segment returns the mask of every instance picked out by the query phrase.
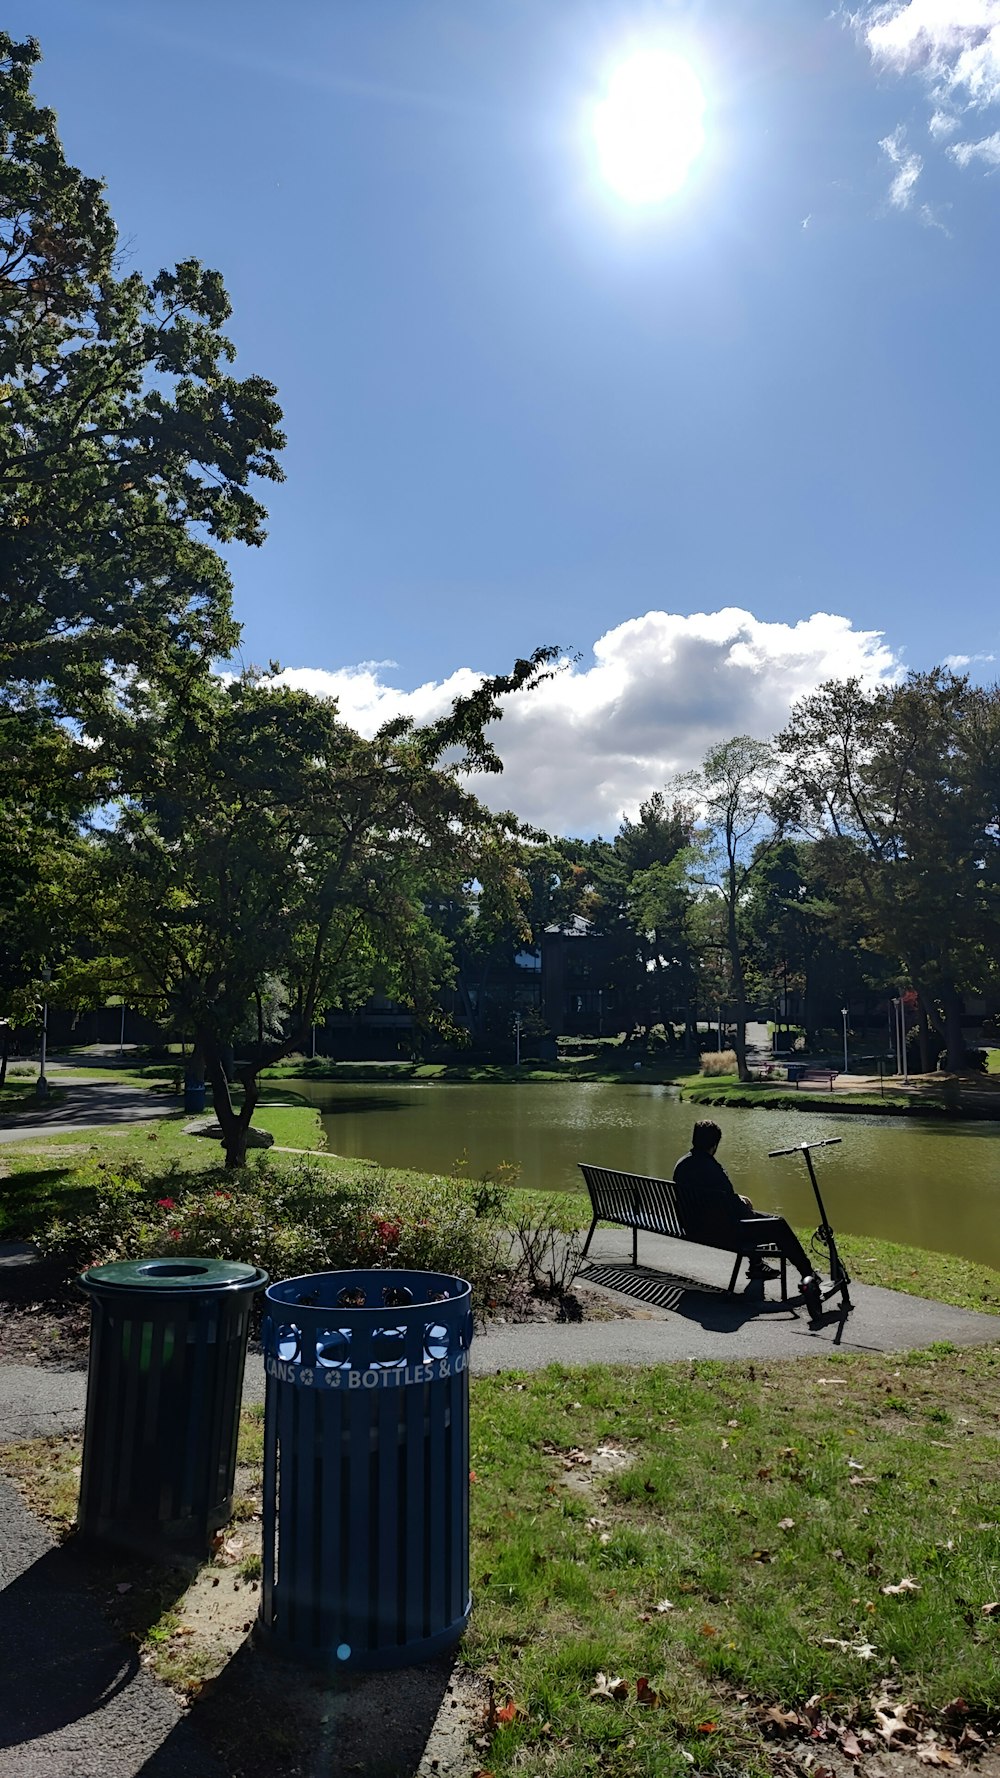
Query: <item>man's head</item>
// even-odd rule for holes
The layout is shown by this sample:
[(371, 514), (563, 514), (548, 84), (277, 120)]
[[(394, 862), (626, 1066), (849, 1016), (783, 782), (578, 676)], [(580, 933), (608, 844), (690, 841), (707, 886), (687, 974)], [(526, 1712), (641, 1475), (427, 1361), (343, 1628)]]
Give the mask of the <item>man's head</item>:
[(720, 1127), (712, 1120), (700, 1120), (694, 1124), (692, 1136), (692, 1152), (714, 1154), (721, 1140), (722, 1132)]

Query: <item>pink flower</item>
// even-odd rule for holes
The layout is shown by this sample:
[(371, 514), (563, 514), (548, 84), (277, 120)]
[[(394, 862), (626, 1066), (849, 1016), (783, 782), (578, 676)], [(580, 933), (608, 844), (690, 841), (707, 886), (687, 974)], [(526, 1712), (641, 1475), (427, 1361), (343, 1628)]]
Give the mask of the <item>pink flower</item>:
[(175, 1206), (175, 1200), (169, 1197), (165, 1197), (157, 1201), (158, 1207), (169, 1209), (173, 1209)]
[(170, 1238), (174, 1240), (180, 1240), (180, 1230), (175, 1229), (170, 1231), (169, 1230)]
[(387, 1247), (393, 1247), (398, 1244), (401, 1232), (401, 1224), (383, 1219), (376, 1220), (375, 1227), (377, 1233)]

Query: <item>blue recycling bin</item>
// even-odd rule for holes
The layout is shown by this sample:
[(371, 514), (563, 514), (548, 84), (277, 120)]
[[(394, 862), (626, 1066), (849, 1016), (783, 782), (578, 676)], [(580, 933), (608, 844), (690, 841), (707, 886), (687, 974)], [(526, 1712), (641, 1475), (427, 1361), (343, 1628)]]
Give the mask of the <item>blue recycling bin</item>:
[(263, 1572), (257, 1635), (277, 1651), (330, 1671), (416, 1665), (456, 1643), (470, 1614), (468, 1365), (472, 1335), (471, 1286), (460, 1277), (402, 1270), (348, 1270), (292, 1279), (268, 1288), (262, 1334), (266, 1378), (263, 1503)]
[(806, 1064), (788, 1064), (786, 1068), (786, 1077), (788, 1082), (798, 1085), (805, 1075), (806, 1071)]
[(203, 1079), (199, 1080), (187, 1077), (184, 1083), (184, 1095), (183, 1110), (189, 1114), (196, 1114), (204, 1112), (206, 1107), (206, 1085)]

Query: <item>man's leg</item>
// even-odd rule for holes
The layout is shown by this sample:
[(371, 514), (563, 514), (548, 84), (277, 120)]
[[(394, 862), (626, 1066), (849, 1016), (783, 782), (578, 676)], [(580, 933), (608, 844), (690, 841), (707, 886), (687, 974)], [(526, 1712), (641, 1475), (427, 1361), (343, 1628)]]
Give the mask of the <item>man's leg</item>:
[(794, 1264), (801, 1277), (813, 1275), (814, 1267), (797, 1237), (784, 1218), (762, 1213), (755, 1213), (741, 1220), (740, 1226), (753, 1240), (773, 1243), (780, 1254)]

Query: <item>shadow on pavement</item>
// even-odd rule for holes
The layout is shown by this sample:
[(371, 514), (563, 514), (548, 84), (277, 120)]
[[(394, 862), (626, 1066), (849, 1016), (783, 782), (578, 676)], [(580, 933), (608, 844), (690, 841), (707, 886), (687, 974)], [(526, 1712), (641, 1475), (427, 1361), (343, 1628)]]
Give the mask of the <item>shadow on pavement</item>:
[(115, 1587), (109, 1567), (83, 1558), (69, 1546), (47, 1550), (4, 1587), (0, 1597), (0, 1774), (30, 1774), (38, 1768), (72, 1777), (100, 1778), (103, 1772), (134, 1775), (148, 1751), (170, 1741), (172, 1753), (156, 1770), (159, 1778), (221, 1778), (220, 1765), (202, 1749), (173, 1697), (142, 1670), (135, 1643), (121, 1640), (99, 1606), (100, 1590)]
[[(259, 1778), (320, 1773), (329, 1778), (408, 1778), (417, 1772), (451, 1685), (453, 1656), (413, 1668), (332, 1678), (280, 1659), (248, 1639), (216, 1678), (205, 1683), (184, 1721), (136, 1773), (136, 1778), (170, 1778), (179, 1767), (172, 1744), (193, 1729), (223, 1763), (228, 1778)], [(467, 1747), (466, 1724), (456, 1703), (455, 1754)], [(459, 1762), (445, 1753), (438, 1765), (442, 1771)]]
[(801, 1307), (801, 1299), (790, 1299), (787, 1303), (766, 1298), (760, 1285), (750, 1284), (741, 1296), (732, 1296), (723, 1289), (678, 1274), (624, 1264), (604, 1263), (586, 1266), (577, 1274), (579, 1281), (597, 1284), (632, 1298), (669, 1311), (717, 1332), (737, 1331), (748, 1321), (768, 1317), (794, 1317)]

